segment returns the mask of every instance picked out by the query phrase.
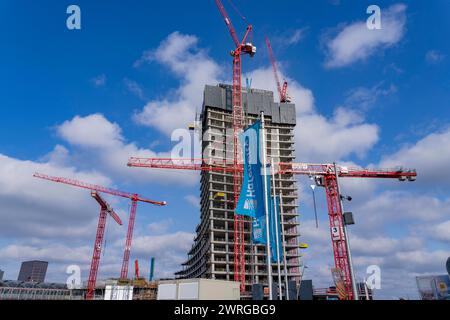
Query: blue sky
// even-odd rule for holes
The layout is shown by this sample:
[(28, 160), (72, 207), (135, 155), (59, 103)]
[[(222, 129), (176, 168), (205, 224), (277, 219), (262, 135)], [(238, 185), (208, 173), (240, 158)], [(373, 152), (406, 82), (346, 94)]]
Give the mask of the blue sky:
[[(143, 205), (139, 206), (134, 257), (140, 257), (144, 270), (151, 255), (157, 256), (157, 276), (169, 276), (184, 258), (199, 216), (195, 201), (199, 193), (198, 174), (144, 170), (126, 168), (126, 158), (135, 155), (153, 156), (166, 154), (171, 148), (170, 134), (173, 129), (186, 126), (200, 106), (203, 85), (230, 80), (232, 41), (213, 1), (194, 2), (174, 1), (155, 4), (134, 0), (124, 1), (75, 1), (81, 7), (82, 29), (70, 31), (66, 27), (66, 7), (72, 3), (61, 1), (3, 1), (0, 5), (0, 95), (1, 99), (0, 136), (1, 204), (0, 269), (6, 270), (6, 278), (16, 278), (20, 260), (35, 258), (50, 259), (49, 280), (65, 281), (65, 266), (74, 263), (86, 270), (89, 262), (97, 212), (96, 205), (85, 192), (32, 179), (31, 172), (38, 171), (92, 181), (139, 193), (156, 200), (167, 200), (170, 206), (160, 208)], [(395, 1), (234, 1), (254, 27), (253, 40), (259, 51), (253, 59), (243, 58), (243, 70), (257, 88), (273, 89), (272, 76), (263, 36), (270, 38), (283, 75), (288, 80), (297, 110), (297, 161), (339, 162), (388, 167), (398, 165), (417, 168), (420, 178), (413, 184), (372, 181), (345, 181), (343, 187), (355, 199), (348, 207), (355, 212), (357, 224), (351, 228), (358, 274), (363, 278), (366, 265), (380, 264), (386, 281), (378, 297), (416, 296), (413, 277), (417, 274), (444, 272), (444, 257), (449, 255), (450, 228), (448, 187), (450, 151), (450, 46), (448, 42), (450, 2), (444, 0), (399, 2)], [(309, 181), (299, 179), (302, 241), (311, 244), (303, 259), (308, 267), (304, 277), (312, 277), (319, 287), (332, 283), (328, 267), (332, 264), (324, 195), (317, 192), (322, 227), (317, 230), (313, 227)], [(102, 276), (116, 275), (120, 269), (121, 250), (125, 229), (111, 227), (108, 237), (110, 242), (100, 271)], [(381, 6), (383, 29), (374, 31), (361, 28), (367, 18), (366, 9), (371, 3)], [(239, 33), (246, 25), (228, 3), (223, 1)], [(124, 218), (128, 203), (111, 198)]]

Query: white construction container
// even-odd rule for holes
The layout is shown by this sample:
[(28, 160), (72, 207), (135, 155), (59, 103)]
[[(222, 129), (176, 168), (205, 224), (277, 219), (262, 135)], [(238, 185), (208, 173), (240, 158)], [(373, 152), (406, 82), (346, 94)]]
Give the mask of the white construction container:
[(168, 280), (159, 282), (158, 287), (157, 300), (240, 300), (240, 282), (206, 279), (180, 279), (178, 280)]

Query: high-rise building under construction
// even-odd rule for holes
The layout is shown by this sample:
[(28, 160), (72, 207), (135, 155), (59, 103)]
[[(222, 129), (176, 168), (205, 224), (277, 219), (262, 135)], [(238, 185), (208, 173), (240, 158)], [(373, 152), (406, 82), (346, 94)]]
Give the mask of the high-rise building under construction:
[[(197, 226), (195, 239), (181, 270), (175, 274), (179, 278), (208, 278), (226, 280), (234, 280), (234, 214), (233, 177), (232, 173), (213, 171), (202, 171), (201, 176), (200, 200), (201, 210), (200, 222)], [(294, 130), (296, 123), (295, 105), (291, 103), (275, 103), (272, 91), (249, 89), (242, 93), (243, 107), (247, 124), (251, 124), (260, 118), (260, 113), (264, 112), (265, 120), (268, 161), (289, 163), (295, 159), (294, 140)], [(225, 159), (231, 163), (233, 158), (232, 99), (232, 87), (228, 85), (211, 86), (207, 85), (204, 92), (204, 98), (202, 111), (197, 128), (201, 128), (203, 158), (221, 160)], [(276, 174), (272, 189), (282, 193), (281, 217), (284, 225), (284, 239), (289, 280), (300, 280), (300, 257), (298, 245), (298, 197), (295, 177), (291, 174)], [(267, 284), (266, 248), (262, 245), (251, 244), (251, 223), (245, 223), (245, 231), (246, 291), (249, 292), (253, 283)], [(276, 282), (277, 266), (273, 264), (273, 275)], [(284, 275), (283, 264), (281, 262), (282, 274)]]

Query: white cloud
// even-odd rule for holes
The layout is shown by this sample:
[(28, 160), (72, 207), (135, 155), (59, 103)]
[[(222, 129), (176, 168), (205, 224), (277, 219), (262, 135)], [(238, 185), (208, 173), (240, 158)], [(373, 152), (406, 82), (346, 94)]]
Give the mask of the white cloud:
[(375, 105), (379, 98), (388, 96), (397, 92), (396, 86), (392, 84), (389, 86), (384, 87), (382, 82), (369, 88), (365, 87), (358, 87), (353, 89), (348, 92), (346, 100), (346, 105), (354, 107), (361, 109), (366, 110)]
[(184, 198), (188, 203), (197, 208), (200, 208), (200, 200), (198, 196), (192, 195), (188, 195), (184, 197)]
[(450, 242), (450, 220), (448, 220), (437, 224), (428, 226), (428, 234), (430, 237), (440, 241), (446, 242)]
[[(288, 92), (296, 106), (297, 113), (302, 114), (312, 112), (314, 108), (314, 97), (312, 91), (304, 87), (295, 80), (290, 78), (284, 74), (282, 68), (280, 68), (280, 79), (285, 79), (288, 83)], [(275, 101), (279, 101), (279, 97), (276, 84), (271, 66), (265, 68), (260, 68), (247, 73), (243, 75), (243, 78), (252, 78), (252, 88), (269, 90), (274, 92), (274, 97)]]
[(371, 149), (378, 140), (378, 125), (364, 123), (361, 115), (353, 111), (342, 108), (338, 108), (330, 119), (318, 114), (307, 114), (298, 116), (295, 132), (297, 155), (298, 161), (313, 162), (332, 162), (343, 158), (352, 154), (363, 157), (367, 151)]
[(158, 234), (166, 232), (174, 222), (172, 218), (168, 218), (170, 219), (161, 220), (163, 221), (154, 222), (148, 225), (148, 229), (150, 233), (154, 234), (156, 233)]
[[(99, 184), (109, 186), (111, 182), (108, 178), (95, 171), (80, 171), (70, 167), (62, 167), (48, 162), (44, 163), (18, 160), (0, 154), (0, 201), (2, 205), (0, 209), (0, 218), (2, 222), (0, 226), (2, 236), (27, 237), (80, 237), (91, 234), (98, 216), (98, 208), (87, 191), (33, 178), (33, 173), (38, 172), (59, 176), (68, 177)], [(80, 211), (80, 207), (85, 208)]]
[(123, 180), (143, 183), (150, 182), (171, 183), (175, 182), (190, 185), (196, 183), (198, 178), (195, 172), (191, 172), (179, 170), (162, 170), (138, 168), (131, 168), (127, 167), (127, 162), (130, 157), (141, 157), (145, 158), (158, 157), (169, 157), (169, 153), (157, 153), (149, 149), (140, 148), (134, 143), (126, 143), (119, 125), (108, 120), (102, 114), (94, 114), (83, 117), (77, 115), (72, 119), (65, 122), (56, 128), (58, 135), (70, 144), (78, 148), (75, 156), (65, 161), (71, 160), (78, 165), (82, 164), (98, 168), (109, 175)]
[(123, 143), (123, 139), (120, 127), (115, 123), (110, 123), (102, 114), (92, 114), (85, 117), (76, 116), (71, 120), (66, 121), (57, 127), (57, 133), (65, 140), (74, 145), (89, 147), (110, 147), (119, 145)]
[(126, 86), (127, 90), (136, 96), (141, 99), (144, 99), (144, 91), (142, 87), (135, 81), (127, 78), (126, 77), (123, 81), (125, 86)]
[[(450, 251), (446, 250), (415, 250), (413, 251), (403, 252), (401, 251), (394, 254), (392, 260), (387, 259), (386, 263), (390, 266), (394, 266), (401, 270), (408, 271), (420, 274), (421, 273), (436, 272), (441, 274), (445, 272), (444, 265), (446, 260), (449, 256)], [(443, 266), (440, 271), (439, 266)]]
[(296, 44), (302, 40), (305, 36), (306, 32), (308, 29), (307, 27), (303, 27), (305, 28), (295, 29), (292, 33), (286, 40), (286, 44), (288, 45), (292, 45)]
[(407, 168), (413, 168), (417, 169), (418, 175), (418, 180), (421, 184), (425, 183), (433, 188), (442, 185), (448, 185), (450, 180), (450, 170), (448, 170), (448, 164), (450, 161), (450, 128), (443, 131), (432, 133), (426, 136), (412, 145), (403, 147), (397, 152), (391, 155), (384, 157), (380, 165), (387, 168), (394, 167), (398, 165)]
[[(297, 156), (298, 161), (314, 161), (327, 162), (341, 159), (352, 154), (355, 154), (361, 157), (378, 141), (378, 125), (364, 123), (364, 118), (362, 114), (348, 108), (340, 107), (335, 110), (333, 117), (327, 118), (315, 111), (314, 98), (312, 91), (304, 87), (294, 80), (286, 77), (281, 73), (282, 78), (286, 78), (289, 84), (288, 90), (293, 102), (296, 106), (297, 116), (297, 125), (295, 131), (295, 136)], [(266, 81), (273, 78), (272, 68), (268, 67), (254, 70), (243, 76), (245, 77), (252, 78), (252, 87), (260, 89), (264, 89), (273, 91), (275, 100), (278, 100), (277, 90), (275, 80)]]
[(59, 144), (55, 146), (53, 150), (44, 156), (39, 160), (42, 162), (48, 162), (54, 164), (63, 166), (64, 165), (65, 165), (69, 157), (69, 150), (63, 146)]
[(430, 50), (426, 53), (425, 57), (426, 61), (430, 64), (437, 64), (441, 62), (445, 59), (446, 55), (436, 50)]
[(134, 255), (146, 259), (150, 257), (156, 257), (156, 268), (155, 268), (157, 276), (162, 277), (173, 277), (174, 272), (181, 270), (181, 263), (186, 260), (186, 254), (191, 247), (193, 242), (194, 234), (185, 232), (177, 232), (173, 233), (155, 236), (144, 236), (136, 237), (133, 241), (133, 246), (132, 251)]
[(91, 79), (90, 81), (94, 87), (102, 87), (106, 85), (106, 79), (107, 81), (106, 75), (102, 74)]
[[(413, 184), (405, 182), (401, 184), (397, 181), (386, 181), (378, 182), (365, 179), (342, 179), (342, 193), (353, 195), (353, 202), (345, 202), (345, 209), (354, 213), (356, 224), (349, 228), (349, 233), (357, 279), (367, 278), (366, 267), (373, 264), (380, 266), (382, 274), (382, 289), (375, 292), (375, 297), (379, 299), (394, 299), (401, 297), (418, 298), (415, 281), (415, 277), (419, 275), (443, 273), (445, 260), (450, 255), (450, 251), (438, 249), (450, 239), (449, 232), (450, 198), (440, 197), (432, 192), (423, 192), (429, 179), (425, 170), (423, 177), (419, 169), (419, 179)], [(310, 220), (302, 221), (300, 228), (301, 241), (309, 244), (309, 248), (305, 251), (303, 262), (308, 266), (307, 277), (312, 277), (317, 285), (326, 286), (331, 283), (329, 267), (333, 266), (330, 235), (327, 218), (320, 214), (320, 229), (315, 229), (314, 222)], [(439, 155), (436, 150), (446, 149), (442, 139), (446, 132), (432, 134), (393, 155), (387, 156), (378, 167), (389, 167), (393, 163), (411, 162), (428, 163), (410, 152), (419, 146), (423, 148), (418, 154)], [(303, 197), (303, 204), (307, 203), (308, 210), (303, 206), (302, 214), (311, 217), (312, 207)], [(433, 167), (440, 167), (440, 162), (430, 161), (427, 165), (431, 171)], [(317, 199), (324, 195), (321, 190)], [(398, 189), (397, 184), (405, 187)], [(322, 210), (327, 210), (324, 204)], [(321, 199), (317, 202), (321, 206)]]
[(325, 65), (330, 68), (335, 68), (347, 66), (358, 61), (365, 60), (375, 53), (381, 52), (385, 49), (391, 47), (400, 41), (405, 33), (406, 17), (406, 5), (402, 4), (395, 4), (388, 8), (381, 11), (382, 23), (382, 29), (378, 30), (369, 30), (366, 25), (366, 21), (355, 22), (345, 27), (332, 39), (326, 43), (327, 55), (327, 59)]
[(406, 189), (402, 191), (384, 191), (374, 195), (368, 195), (359, 199), (357, 203), (347, 205), (348, 208), (355, 212), (356, 219), (359, 226), (357, 229), (363, 231), (366, 236), (370, 236), (387, 226), (393, 226), (406, 228), (410, 228), (414, 225), (419, 224), (424, 226), (439, 223), (445, 216), (450, 214), (448, 207), (450, 199), (442, 200), (432, 196), (417, 194), (411, 190)]
[[(195, 111), (201, 107), (202, 95), (198, 93), (203, 91), (205, 84), (212, 84), (218, 82), (221, 67), (207, 55), (205, 50), (197, 47), (198, 41), (197, 37), (174, 32), (165, 39), (156, 50), (144, 52), (143, 57), (134, 64), (139, 67), (142, 63), (155, 61), (164, 65), (175, 75), (180, 78), (181, 85), (172, 93), (173, 99), (152, 100), (144, 108), (142, 112), (136, 114), (134, 118), (139, 123), (151, 126), (167, 134), (171, 133), (173, 129), (185, 127), (193, 119)], [(378, 140), (378, 129), (376, 125), (364, 123), (362, 115), (344, 108), (337, 108), (332, 118), (329, 119), (317, 113), (314, 104), (314, 97), (311, 91), (283, 73), (283, 69), (281, 64), (281, 78), (287, 80), (289, 84), (289, 94), (296, 105), (298, 126), (296, 132), (297, 146), (297, 157), (303, 161), (327, 161), (336, 160), (352, 154), (356, 154), (362, 157)], [(276, 85), (273, 79), (272, 68), (269, 66), (251, 71), (243, 75), (243, 78), (252, 78), (252, 87), (261, 89), (272, 90), (275, 94), (274, 100), (278, 100)]]
[(72, 247), (59, 244), (54, 244), (46, 243), (45, 246), (17, 245), (10, 245), (0, 249), (0, 255), (4, 259), (9, 259), (17, 261), (24, 260), (38, 260), (51, 261), (56, 263), (61, 262), (67, 263), (88, 264), (92, 257), (92, 247), (85, 246), (81, 247)]
[(164, 98), (152, 100), (147, 103), (143, 110), (135, 114), (134, 118), (138, 123), (153, 127), (168, 135), (170, 135), (174, 129), (186, 127), (188, 123), (194, 120), (196, 110), (200, 110), (202, 105), (202, 93), (205, 85), (219, 82), (220, 76), (223, 71), (219, 65), (209, 57), (206, 51), (197, 47), (198, 41), (197, 37), (190, 35), (185, 35), (178, 32), (174, 32), (165, 39), (155, 51), (147, 51), (134, 65), (138, 66), (145, 62), (157, 62), (168, 68), (180, 80), (180, 85), (175, 91), (165, 94)]

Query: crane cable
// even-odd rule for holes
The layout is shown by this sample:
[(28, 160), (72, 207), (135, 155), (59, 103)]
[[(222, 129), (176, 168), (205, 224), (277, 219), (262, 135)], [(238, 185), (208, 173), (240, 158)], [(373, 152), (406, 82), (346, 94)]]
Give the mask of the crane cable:
[(228, 0), (229, 3), (235, 12), (240, 16), (243, 21), (247, 21), (246, 20), (245, 16), (242, 15), (238, 9), (231, 0)]
[(106, 219), (105, 224), (105, 230), (104, 241), (103, 245), (102, 256), (104, 257), (106, 249), (107, 242), (108, 230), (108, 219)]

